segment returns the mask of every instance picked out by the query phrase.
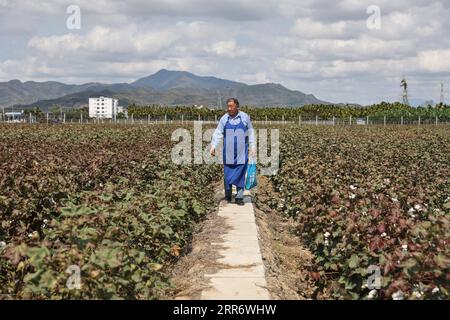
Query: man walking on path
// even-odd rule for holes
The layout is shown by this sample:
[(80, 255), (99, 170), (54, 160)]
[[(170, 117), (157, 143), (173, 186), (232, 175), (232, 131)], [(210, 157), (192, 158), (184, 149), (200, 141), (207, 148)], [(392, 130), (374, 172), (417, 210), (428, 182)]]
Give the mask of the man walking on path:
[(234, 98), (227, 99), (227, 113), (221, 118), (212, 138), (210, 154), (215, 157), (215, 152), (222, 138), (224, 142), (223, 147), (224, 181), (225, 197), (228, 202), (231, 202), (232, 185), (235, 185), (237, 189), (236, 202), (239, 205), (244, 205), (243, 198), (245, 182), (245, 176), (248, 162), (249, 146), (250, 144), (250, 155), (256, 158), (256, 141), (252, 124), (249, 115), (239, 110), (239, 104), (238, 100)]

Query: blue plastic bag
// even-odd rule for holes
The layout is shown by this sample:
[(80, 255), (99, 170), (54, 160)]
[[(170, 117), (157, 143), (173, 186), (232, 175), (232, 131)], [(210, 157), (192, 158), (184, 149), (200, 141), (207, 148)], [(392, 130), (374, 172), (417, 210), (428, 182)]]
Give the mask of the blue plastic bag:
[(251, 158), (250, 162), (247, 167), (246, 178), (245, 185), (245, 189), (249, 190), (257, 186), (257, 170), (255, 161), (252, 159)]

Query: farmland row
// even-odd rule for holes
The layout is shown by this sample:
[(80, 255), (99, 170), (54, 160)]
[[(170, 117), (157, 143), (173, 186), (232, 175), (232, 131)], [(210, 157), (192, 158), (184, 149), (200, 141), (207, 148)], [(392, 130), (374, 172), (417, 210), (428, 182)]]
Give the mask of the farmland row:
[[(352, 127), (294, 127), (283, 129), (280, 133), (281, 140), (280, 169), (277, 175), (270, 177), (271, 188), (260, 188), (256, 194), (256, 205), (264, 211), (270, 210), (294, 218), (297, 226), (295, 233), (315, 256), (315, 260), (309, 271), (309, 277), (316, 285), (315, 298), (351, 299), (372, 298), (387, 299), (403, 297), (416, 299), (449, 297), (450, 245), (450, 128), (406, 126), (402, 128)], [(377, 276), (376, 281), (368, 282), (371, 275)]]
[(151, 299), (158, 298), (170, 285), (168, 272), (188, 242), (194, 225), (215, 207), (212, 184), (220, 178), (218, 166), (178, 166), (172, 163), (170, 156), (172, 146), (170, 135), (174, 128), (170, 126), (119, 126), (102, 125), (92, 126), (68, 125), (63, 127), (39, 125), (9, 126), (1, 126), (0, 147), (0, 292), (3, 298), (144, 298)]

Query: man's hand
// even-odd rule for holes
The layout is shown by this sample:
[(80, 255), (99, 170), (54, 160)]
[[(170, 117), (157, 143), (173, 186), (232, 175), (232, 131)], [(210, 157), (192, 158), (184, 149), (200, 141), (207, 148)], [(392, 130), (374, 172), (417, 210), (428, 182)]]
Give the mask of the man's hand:
[(212, 146), (210, 150), (210, 154), (213, 158), (215, 155), (215, 148), (213, 147)]

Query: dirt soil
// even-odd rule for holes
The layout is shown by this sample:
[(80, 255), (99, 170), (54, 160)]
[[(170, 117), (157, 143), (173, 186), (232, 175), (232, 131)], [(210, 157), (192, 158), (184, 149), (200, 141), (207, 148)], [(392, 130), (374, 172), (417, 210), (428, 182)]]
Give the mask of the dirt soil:
[[(286, 300), (295, 300), (312, 299), (315, 289), (313, 281), (309, 279), (307, 268), (312, 265), (313, 255), (305, 248), (304, 248), (299, 237), (295, 235), (296, 223), (293, 219), (282, 216), (275, 211), (267, 208), (260, 209), (254, 204), (256, 219), (260, 237), (260, 245), (266, 272), (266, 277), (268, 289), (273, 299)], [(271, 186), (264, 177), (260, 177), (258, 181), (259, 186), (254, 192), (268, 196), (273, 192)]]
[[(282, 216), (273, 210), (265, 208), (261, 209), (254, 203), (254, 207), (259, 235), (261, 251), (266, 272), (267, 288), (272, 298), (278, 300), (293, 300), (312, 299), (315, 289), (313, 282), (309, 279), (307, 268), (312, 264), (313, 258), (312, 254), (302, 246), (300, 239), (295, 235), (296, 223), (291, 219)], [(218, 208), (223, 198), (223, 186), (221, 181), (215, 186), (216, 192), (217, 209), (213, 212), (202, 222), (197, 225), (191, 243), (175, 266), (171, 274), (171, 279), (174, 285), (174, 289), (168, 293), (166, 299), (187, 300), (195, 300), (200, 299), (202, 291), (208, 287), (208, 280), (204, 274), (212, 274), (228, 266), (215, 262), (221, 257), (218, 253), (220, 248), (221, 236), (228, 229), (224, 218), (218, 216)], [(258, 186), (251, 194), (258, 193), (259, 196), (270, 197), (273, 191), (270, 183), (262, 176), (258, 181)]]
[(225, 233), (228, 228), (223, 217), (218, 217), (218, 209), (221, 202), (224, 201), (223, 188), (223, 181), (215, 185), (216, 194), (215, 199), (217, 203), (216, 210), (210, 213), (206, 219), (197, 225), (189, 247), (187, 247), (183, 255), (177, 263), (171, 274), (171, 279), (175, 288), (167, 294), (166, 299), (185, 300), (196, 300), (200, 299), (202, 291), (208, 287), (208, 280), (204, 274), (213, 274), (225, 266), (215, 261), (222, 257), (217, 253), (221, 247), (217, 243), (221, 243), (220, 235)]

